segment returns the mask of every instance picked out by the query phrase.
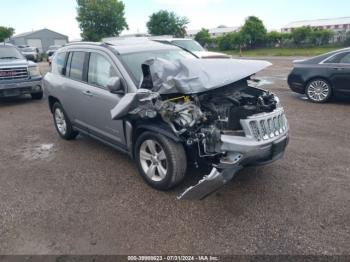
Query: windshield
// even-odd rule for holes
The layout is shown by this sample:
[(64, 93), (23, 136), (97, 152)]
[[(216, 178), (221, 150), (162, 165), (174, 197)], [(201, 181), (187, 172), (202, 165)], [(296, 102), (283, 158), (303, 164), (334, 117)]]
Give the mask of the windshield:
[(23, 59), (23, 57), (19, 50), (17, 48), (10, 46), (0, 46), (0, 59)]
[(184, 48), (192, 52), (201, 51), (205, 51), (203, 47), (197, 42), (193, 40), (172, 40), (172, 44), (173, 42), (174, 44)]
[(172, 61), (177, 59), (186, 58), (195, 58), (194, 56), (187, 52), (182, 50), (159, 50), (155, 51), (151, 51), (135, 53), (121, 55), (121, 59), (122, 61), (129, 71), (134, 79), (137, 86), (140, 82), (142, 77), (142, 72), (141, 65), (147, 60), (156, 58), (160, 58)]

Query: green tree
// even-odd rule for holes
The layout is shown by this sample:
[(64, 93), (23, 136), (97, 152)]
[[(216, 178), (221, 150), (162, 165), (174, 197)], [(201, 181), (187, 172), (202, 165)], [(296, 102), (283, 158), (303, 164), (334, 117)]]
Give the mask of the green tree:
[(2, 42), (9, 38), (13, 35), (15, 31), (14, 29), (10, 27), (6, 27), (0, 26), (0, 42)]
[(229, 50), (240, 49), (243, 47), (247, 40), (244, 35), (240, 32), (233, 32), (226, 34), (226, 35), (219, 38), (218, 45), (220, 50)]
[(271, 31), (266, 34), (266, 43), (268, 46), (275, 47), (278, 45), (280, 45), (283, 38), (283, 37), (282, 33), (275, 31)]
[(177, 16), (174, 12), (170, 12), (166, 10), (161, 10), (155, 13), (154, 13), (149, 17), (149, 21), (147, 23), (148, 32), (153, 35), (171, 35), (179, 37), (184, 37), (186, 34), (186, 28), (189, 21), (187, 17), (181, 17)]
[(246, 43), (250, 48), (254, 48), (262, 44), (265, 39), (267, 31), (262, 21), (258, 17), (254, 16), (249, 16), (245, 21), (245, 23), (241, 29), (241, 33), (244, 35), (244, 39), (246, 39), (247, 43)]
[(324, 30), (320, 30), (319, 35), (319, 39), (320, 45), (325, 45), (329, 44), (329, 43), (331, 39), (334, 35), (334, 32), (330, 30), (326, 30), (322, 29)]
[(210, 44), (212, 41), (211, 42), (211, 37), (209, 33), (209, 30), (204, 28), (202, 28), (195, 36), (195, 40), (201, 44), (203, 46)]
[(292, 31), (291, 36), (293, 40), (293, 41), (297, 46), (301, 46), (303, 44), (308, 43), (306, 42), (310, 39), (312, 32), (312, 31), (311, 27), (307, 26), (303, 26), (303, 27), (296, 28)]
[(77, 0), (77, 14), (78, 12), (77, 20), (82, 31), (81, 35), (84, 41), (99, 41), (105, 37), (117, 36), (125, 29), (129, 29), (125, 17), (124, 9), (125, 9), (124, 3), (118, 0)]

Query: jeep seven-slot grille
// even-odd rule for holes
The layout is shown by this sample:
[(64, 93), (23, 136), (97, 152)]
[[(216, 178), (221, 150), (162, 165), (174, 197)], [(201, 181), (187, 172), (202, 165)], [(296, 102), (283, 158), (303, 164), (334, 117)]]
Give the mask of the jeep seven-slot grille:
[(278, 136), (286, 131), (287, 127), (287, 122), (285, 116), (283, 112), (270, 116), (265, 117), (267, 118), (259, 118), (259, 120), (253, 120), (249, 121), (249, 127), (253, 136), (259, 141), (262, 140), (267, 140), (272, 138)]
[(26, 67), (18, 67), (16, 68), (0, 68), (0, 81), (3, 80), (11, 80), (24, 79), (28, 78), (28, 71)]

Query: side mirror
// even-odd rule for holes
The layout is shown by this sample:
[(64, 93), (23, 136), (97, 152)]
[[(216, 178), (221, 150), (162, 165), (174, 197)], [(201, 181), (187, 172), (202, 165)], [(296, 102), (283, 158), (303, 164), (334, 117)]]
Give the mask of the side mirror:
[(125, 92), (124, 87), (122, 81), (119, 77), (111, 77), (108, 82), (107, 85), (108, 90), (112, 93), (115, 94), (124, 94)]

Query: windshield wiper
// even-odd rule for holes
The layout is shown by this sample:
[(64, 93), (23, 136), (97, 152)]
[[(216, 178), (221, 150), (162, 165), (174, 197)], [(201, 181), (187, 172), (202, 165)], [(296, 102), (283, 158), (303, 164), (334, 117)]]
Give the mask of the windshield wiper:
[(20, 59), (18, 57), (10, 56), (8, 57), (0, 57), (0, 59)]

